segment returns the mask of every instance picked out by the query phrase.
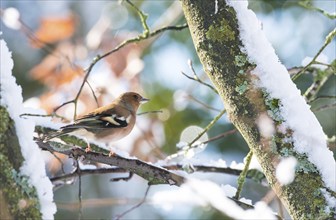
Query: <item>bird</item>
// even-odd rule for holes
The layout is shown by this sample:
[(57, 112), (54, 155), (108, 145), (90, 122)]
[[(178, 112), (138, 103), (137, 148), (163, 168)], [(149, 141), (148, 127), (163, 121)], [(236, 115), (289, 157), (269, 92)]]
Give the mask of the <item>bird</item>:
[[(49, 135), (45, 139), (45, 141), (68, 134), (71, 135), (77, 135), (85, 137), (86, 141), (87, 139), (106, 142), (110, 141), (113, 142), (121, 139), (128, 135), (132, 130), (136, 121), (136, 112), (141, 104), (150, 100), (143, 97), (139, 94), (135, 92), (125, 92), (114, 100), (108, 105), (96, 109), (78, 118), (72, 123), (62, 127), (57, 131)], [(87, 152), (92, 151), (88, 142), (88, 146), (85, 151)], [(112, 150), (109, 155), (113, 154)]]

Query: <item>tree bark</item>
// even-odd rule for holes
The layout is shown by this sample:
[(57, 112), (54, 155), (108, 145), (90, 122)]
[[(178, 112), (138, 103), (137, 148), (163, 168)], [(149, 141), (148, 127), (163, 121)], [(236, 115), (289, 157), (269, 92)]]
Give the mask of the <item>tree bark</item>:
[(0, 173), (0, 207), (1, 205), (0, 219), (41, 219), (41, 214), (39, 208), (39, 200), (37, 196), (35, 188), (28, 183), (28, 177), (20, 174), (20, 168), (24, 160), (22, 156), (20, 147), (16, 133), (13, 120), (9, 116), (7, 110), (2, 106), (0, 106), (0, 166), (1, 164)]
[[(266, 177), (270, 185), (282, 201), (293, 219), (332, 219), (333, 213), (326, 212), (327, 203), (324, 197), (320, 191), (321, 188), (325, 188), (322, 180), (314, 165), (308, 161), (306, 156), (295, 152), (293, 148), (293, 145), (284, 141), (284, 135), (278, 132), (271, 138), (263, 138), (259, 130), (256, 121), (261, 115), (265, 115), (279, 107), (276, 100), (268, 100), (266, 92), (254, 86), (251, 82), (254, 76), (250, 72), (255, 66), (247, 61), (247, 55), (240, 50), (243, 46), (241, 40), (235, 11), (232, 7), (228, 6), (224, 0), (213, 1), (195, 0), (182, 0), (182, 6), (191, 34), (196, 50), (205, 71), (217, 89), (227, 110), (229, 118), (238, 129), (248, 144), (253, 153), (257, 158), (262, 167)], [(282, 186), (277, 179), (275, 174), (276, 168), (281, 158), (289, 155), (294, 156), (297, 160), (299, 165), (295, 174), (295, 180), (289, 185)], [(276, 120), (272, 119), (276, 125)]]

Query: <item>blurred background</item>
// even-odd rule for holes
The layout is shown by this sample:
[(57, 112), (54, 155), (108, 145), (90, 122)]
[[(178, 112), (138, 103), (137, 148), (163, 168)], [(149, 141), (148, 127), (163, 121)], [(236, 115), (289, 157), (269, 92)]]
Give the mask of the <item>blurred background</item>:
[[(196, 54), (188, 28), (179, 31), (169, 30), (155, 37), (136, 43), (130, 44), (99, 62), (94, 66), (88, 79), (90, 86), (86, 84), (78, 101), (77, 115), (93, 110), (97, 105), (90, 88), (95, 92), (99, 106), (107, 104), (122, 92), (135, 90), (152, 101), (142, 106), (139, 112), (161, 110), (161, 113), (150, 113), (139, 116), (136, 127), (130, 135), (112, 146), (144, 160), (155, 163), (178, 151), (178, 146), (193, 139), (224, 107), (217, 94), (207, 87), (185, 77), (181, 72), (193, 76), (187, 60), (191, 60), (198, 77), (209, 83)], [(44, 109), (48, 114), (61, 104), (74, 98), (83, 80), (84, 71), (96, 56), (111, 50), (125, 40), (135, 37), (143, 31), (138, 13), (125, 2), (114, 1), (10, 1), (2, 0), (1, 5), (1, 35), (12, 52), (14, 63), (14, 74), (22, 88), (26, 107)], [(335, 21), (317, 11), (302, 7), (298, 1), (261, 1), (250, 1), (250, 8), (256, 13), (269, 40), (272, 44), (282, 63), (289, 69), (301, 66), (305, 57), (314, 57), (324, 43), (326, 35), (335, 27)], [(120, 214), (141, 200), (147, 187), (147, 182), (136, 176), (126, 182), (109, 182), (112, 177), (128, 176), (125, 174), (100, 174), (82, 177), (83, 218), (107, 219)], [(124, 219), (215, 219), (220, 214), (209, 208), (198, 209), (187, 204), (168, 206), (157, 204), (150, 199), (157, 192), (176, 188), (169, 186), (153, 186), (150, 190), (147, 203), (127, 215)], [(229, 166), (233, 160), (240, 164), (248, 152), (248, 148), (240, 133), (236, 132), (208, 144), (205, 150), (186, 158), (177, 158), (172, 162), (184, 164), (213, 164), (222, 158)], [(135, 5), (148, 15), (147, 23), (151, 31), (167, 26), (184, 24), (185, 20), (179, 1), (133, 1)], [(69, 219), (78, 217), (78, 181), (74, 180), (55, 189), (54, 199), (58, 208), (55, 218), (60, 219)], [(336, 134), (335, 98), (326, 98), (310, 103), (326, 134), (331, 138)], [(256, 202), (268, 195), (269, 188), (251, 180), (247, 180), (242, 196)], [(236, 176), (224, 174), (202, 173), (193, 173), (196, 178), (213, 180), (219, 184), (229, 184), (236, 186)], [(208, 133), (203, 137), (203, 141), (235, 128), (224, 115)], [(336, 77), (333, 73), (319, 92), (318, 96), (336, 97)], [(45, 153), (49, 176), (56, 176), (62, 174), (61, 163), (53, 156)], [(319, 57), (322, 63), (331, 63), (336, 57), (335, 38)], [(74, 115), (74, 106), (69, 104), (56, 111), (64, 119), (54, 118), (55, 122), (67, 122), (72, 120)], [(312, 5), (330, 13), (335, 13), (336, 3), (332, 0), (312, 1)], [(296, 81), (298, 87), (304, 93), (313, 81), (313, 75), (304, 75)], [(65, 171), (69, 172), (73, 169), (72, 161), (59, 155), (64, 164)], [(271, 200), (271, 206), (278, 210), (278, 202)], [(335, 152), (335, 145), (330, 144), (331, 149)]]

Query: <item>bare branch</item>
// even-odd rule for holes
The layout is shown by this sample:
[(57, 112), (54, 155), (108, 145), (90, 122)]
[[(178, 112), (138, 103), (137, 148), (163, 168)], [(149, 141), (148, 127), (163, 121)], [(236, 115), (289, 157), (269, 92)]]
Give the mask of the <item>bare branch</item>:
[(72, 103), (74, 103), (75, 106), (74, 111), (74, 119), (76, 118), (77, 110), (77, 102), (85, 84), (86, 83), (91, 72), (93, 68), (96, 64), (98, 62), (104, 58), (116, 52), (127, 45), (132, 43), (139, 42), (146, 39), (153, 37), (167, 30), (181, 30), (189, 26), (186, 25), (188, 24), (184, 24), (179, 26), (172, 26), (164, 27), (160, 29), (150, 32), (150, 31), (146, 22), (147, 16), (146, 14), (136, 7), (133, 3), (128, 0), (126, 2), (131, 5), (133, 9), (134, 9), (138, 12), (142, 25), (144, 29), (143, 33), (138, 35), (139, 36), (124, 41), (110, 51), (102, 55), (97, 55), (92, 61), (88, 68), (86, 68), (84, 72), (86, 72), (81, 85), (77, 93), (76, 97), (72, 100), (66, 102), (54, 109), (54, 113), (55, 112), (65, 105)]
[(204, 130), (200, 133), (188, 144), (190, 147), (203, 135), (209, 130), (210, 130), (211, 127), (221, 118), (226, 111), (226, 109), (223, 109), (212, 121), (208, 124)]
[(137, 113), (138, 116), (151, 113), (161, 113), (164, 111), (160, 110), (152, 110), (154, 111), (149, 111)]
[(148, 37), (150, 31), (148, 25), (146, 21), (147, 21), (148, 15), (146, 14), (133, 4), (131, 1), (127, 0), (125, 1), (136, 11), (137, 11), (138, 14), (141, 21), (141, 23), (143, 27), (144, 31), (143, 30), (143, 35), (144, 37)]
[(88, 82), (90, 81), (86, 81), (86, 82), (89, 87), (94, 98), (97, 105), (98, 108), (99, 106), (98, 99), (90, 83)]
[[(77, 140), (76, 144), (82, 144), (84, 148), (75, 148), (68, 146), (55, 142), (50, 142), (46, 143), (39, 140), (35, 142), (41, 147), (39, 148), (53, 152), (58, 152), (69, 156), (72, 155), (76, 158), (81, 157), (92, 162), (97, 162), (119, 167), (134, 173), (142, 177), (148, 181), (150, 185), (160, 184), (164, 184), (175, 185), (180, 186), (185, 180), (185, 178), (177, 174), (171, 172), (165, 169), (145, 162), (138, 159), (128, 158), (123, 157), (116, 154), (109, 156), (108, 151), (101, 149), (99, 150), (106, 153), (89, 152), (85, 152), (86, 142), (79, 139), (75, 137), (70, 137)], [(97, 145), (90, 143), (91, 149), (100, 149)]]
[(333, 14), (326, 11), (320, 8), (313, 6), (311, 1), (299, 1), (298, 4), (299, 5), (307, 9), (314, 10), (322, 14), (330, 19), (336, 19), (336, 15), (334, 12)]
[(221, 110), (208, 105), (197, 99), (191, 95), (188, 94), (188, 97), (192, 100), (201, 105), (207, 109), (212, 110), (218, 112), (222, 111)]
[(217, 122), (226, 111), (227, 110), (223, 109), (207, 126), (204, 130), (197, 135), (190, 143), (188, 143), (187, 147), (184, 148), (180, 151), (167, 157), (166, 159), (167, 161), (177, 157), (184, 153), (185, 152), (193, 148), (197, 148), (200, 144), (204, 144), (205, 143), (201, 143), (194, 145), (195, 142), (199, 139)]
[(148, 185), (143, 198), (139, 203), (127, 210), (121, 214), (117, 215), (115, 219), (118, 220), (120, 219), (128, 213), (141, 206), (146, 200), (149, 190), (151, 186), (152, 185)]
[(27, 116), (34, 117), (55, 117), (63, 119), (65, 119), (63, 116), (59, 115), (54, 112), (55, 113), (48, 114), (44, 115), (46, 114), (38, 114), (24, 113), (19, 116), (21, 117)]
[(237, 129), (234, 129), (230, 130), (221, 134), (218, 135), (214, 137), (210, 138), (206, 141), (203, 142), (203, 144), (204, 144), (217, 140), (232, 134), (237, 132)]
[(314, 112), (317, 112), (329, 109), (336, 108), (336, 103), (331, 103), (333, 104), (324, 105), (316, 109), (311, 110)]
[(130, 174), (126, 177), (118, 177), (110, 179), (111, 182), (115, 182), (123, 180), (123, 181), (127, 181), (131, 179), (133, 177), (133, 173), (131, 172), (128, 173)]
[(317, 58), (322, 52), (330, 43), (332, 40), (336, 35), (336, 28), (335, 28), (328, 34), (325, 40), (324, 44), (313, 58), (307, 65), (296, 74), (292, 77), (293, 82), (294, 81), (302, 75), (307, 69), (308, 68), (313, 64), (314, 64)]
[[(123, 173), (128, 171), (122, 168), (116, 167), (114, 168), (109, 168), (91, 169), (81, 169), (81, 174), (82, 176), (87, 175), (98, 174), (115, 173)], [(66, 179), (71, 178), (78, 176), (78, 174), (75, 169), (75, 171), (70, 173), (59, 176), (53, 177), (49, 179), (53, 182)]]
[[(191, 165), (193, 172), (215, 173), (232, 175), (236, 176), (239, 176), (242, 171), (243, 170), (227, 167), (223, 167), (203, 165), (195, 165)], [(127, 180), (132, 177), (131, 173), (127, 170), (119, 167), (114, 167), (112, 168), (108, 168), (86, 169), (81, 169), (81, 176), (88, 175), (97, 174), (101, 174), (124, 173), (129, 173), (129, 177), (123, 178), (115, 178), (111, 179), (111, 181), (122, 180)], [(78, 176), (78, 173), (75, 169), (73, 172), (66, 174), (50, 178), (51, 181), (53, 182), (70, 179)], [(171, 164), (169, 165), (163, 165), (162, 167), (166, 169), (171, 171), (178, 170), (184, 170), (184, 165), (180, 164)], [(250, 169), (252, 170), (249, 170), (246, 177), (254, 179), (258, 182), (261, 182), (259, 181), (265, 177), (263, 176), (258, 179), (254, 178), (255, 174), (254, 175), (255, 169)], [(262, 174), (261, 171), (260, 174)]]
[(81, 170), (79, 165), (79, 161), (77, 157), (75, 161), (76, 163), (76, 171), (78, 175), (79, 182), (78, 187), (78, 196), (79, 204), (78, 219), (80, 220), (82, 216), (82, 195), (81, 191), (82, 187)]
[(193, 67), (192, 62), (191, 60), (188, 60), (188, 65), (191, 70), (193, 74), (193, 77), (192, 77), (181, 71), (181, 73), (189, 79), (193, 80), (200, 83), (201, 84), (206, 86), (212, 90), (217, 94), (218, 94), (218, 92), (214, 87), (207, 83), (201, 80), (197, 75)]
[(323, 99), (336, 99), (336, 96), (329, 96), (325, 95), (327, 96), (319, 96), (311, 100), (309, 103), (311, 103), (318, 100)]
[(251, 162), (253, 154), (252, 150), (250, 150), (246, 157), (246, 161), (244, 167), (244, 168), (239, 176), (238, 181), (238, 185), (236, 193), (234, 197), (235, 199), (239, 200), (240, 195), (246, 178), (248, 170), (249, 170), (249, 166)]

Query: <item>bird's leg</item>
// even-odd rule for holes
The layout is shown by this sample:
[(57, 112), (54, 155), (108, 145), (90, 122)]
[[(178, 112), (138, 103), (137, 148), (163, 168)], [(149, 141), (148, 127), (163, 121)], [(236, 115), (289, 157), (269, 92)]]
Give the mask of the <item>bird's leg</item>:
[(90, 146), (90, 144), (87, 139), (88, 138), (84, 138), (87, 144), (87, 148), (85, 150), (86, 153), (93, 151), (92, 150)]
[(113, 150), (111, 145), (108, 147), (110, 148), (109, 157), (111, 157), (115, 155), (115, 152)]
[(109, 154), (109, 157), (111, 157), (115, 155), (115, 153), (112, 149), (111, 147)]

